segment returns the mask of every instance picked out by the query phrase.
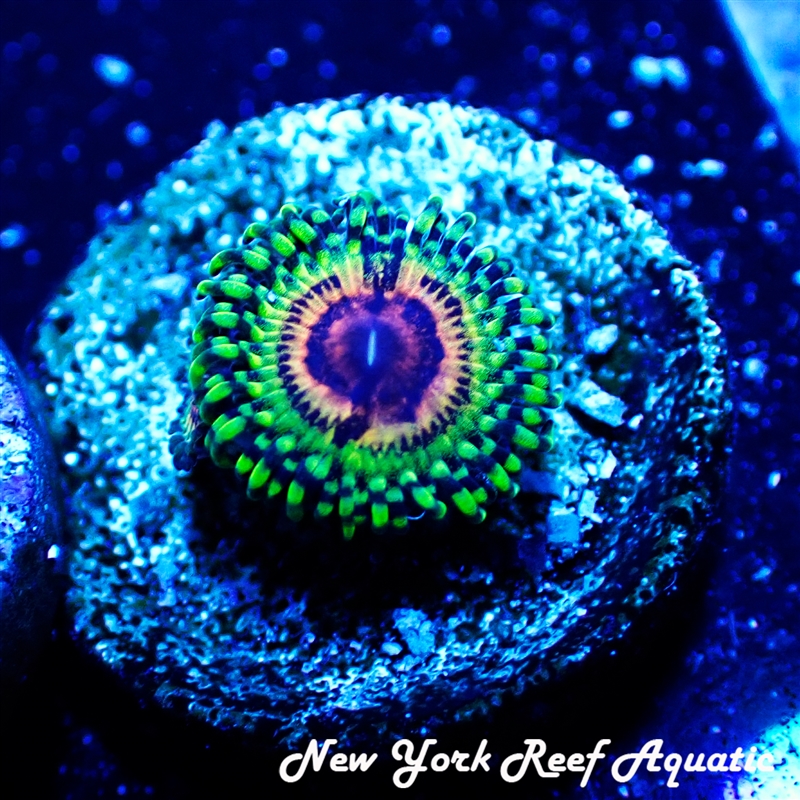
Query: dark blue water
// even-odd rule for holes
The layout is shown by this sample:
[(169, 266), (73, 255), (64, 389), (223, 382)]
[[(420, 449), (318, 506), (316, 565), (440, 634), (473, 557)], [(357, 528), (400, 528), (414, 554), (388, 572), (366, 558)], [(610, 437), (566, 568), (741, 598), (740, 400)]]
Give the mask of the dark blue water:
[[(665, 738), (680, 752), (750, 747), (762, 730), (797, 715), (800, 690), (800, 381), (799, 190), (796, 160), (778, 131), (776, 147), (759, 135), (774, 118), (743, 62), (715, 4), (708, 2), (493, 2), (489, 0), (389, 2), (221, 2), (4, 0), (0, 5), (0, 232), (0, 332), (18, 356), (23, 352), (24, 330), (80, 256), (88, 240), (121, 202), (140, 193), (164, 167), (200, 140), (211, 119), (230, 125), (275, 106), (358, 92), (439, 96), (497, 108), (535, 132), (621, 172), (704, 275), (729, 343), (737, 423), (722, 530), (709, 555), (673, 643), (660, 641), (630, 705), (622, 693), (559, 728), (564, 741), (614, 736), (620, 752), (638, 748), (650, 738)], [(86, 676), (60, 619), (52, 645), (21, 688), (21, 711), (3, 722), (13, 738), (4, 779), (31, 796), (196, 796), (210, 781), (224, 782), (251, 758), (212, 741), (208, 767), (201, 768), (205, 732), (190, 730), (165, 753), (158, 715), (149, 715), (102, 676)], [(663, 773), (632, 782), (623, 796), (606, 771), (599, 770), (588, 795), (568, 781), (520, 783), (530, 792), (599, 797), (720, 797), (726, 776), (707, 776), (672, 792), (659, 784)], [(679, 58), (691, 77), (686, 85), (649, 87), (633, 77), (630, 61), (639, 55)], [(420, 780), (421, 791), (447, 785), (464, 791), (475, 778), (451, 773)], [(725, 176), (696, 178), (689, 167), (707, 158), (725, 164)], [(264, 786), (275, 786), (277, 767), (264, 757)], [(496, 772), (480, 782), (489, 791), (506, 791)], [(354, 790), (370, 785), (367, 778), (336, 776)], [(582, 686), (587, 697), (605, 692), (605, 686)], [(23, 765), (26, 752), (37, 755), (35, 771)], [(521, 725), (519, 741), (540, 734)], [(96, 60), (101, 53), (117, 56), (123, 63)], [(375, 747), (389, 753), (389, 741)]]

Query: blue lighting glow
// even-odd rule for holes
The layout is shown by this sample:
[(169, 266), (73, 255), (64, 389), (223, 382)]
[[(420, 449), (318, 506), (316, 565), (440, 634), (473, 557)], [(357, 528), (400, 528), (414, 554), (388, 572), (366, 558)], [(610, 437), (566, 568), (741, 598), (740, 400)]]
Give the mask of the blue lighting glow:
[(11, 249), (22, 245), (27, 239), (28, 233), (26, 228), (20, 224), (13, 223), (9, 226), (0, 232), (0, 248), (5, 249)]
[(431, 40), (434, 45), (439, 47), (446, 46), (451, 40), (451, 29), (446, 25), (440, 24), (433, 27), (431, 34)]
[(625, 128), (631, 125), (633, 121), (633, 115), (631, 112), (623, 110), (615, 110), (608, 115), (607, 122), (608, 126), (614, 129), (620, 129)]
[(135, 147), (141, 147), (147, 145), (151, 138), (151, 133), (149, 128), (143, 122), (135, 121), (128, 124), (125, 129), (125, 134), (128, 141)]
[(133, 69), (126, 61), (119, 57), (110, 55), (101, 55), (95, 57), (92, 62), (94, 70), (100, 79), (110, 86), (118, 87), (128, 84), (133, 78), (135, 73)]
[(277, 68), (285, 66), (288, 62), (289, 57), (287, 51), (282, 48), (277, 47), (272, 49), (271, 49), (267, 55), (267, 59), (270, 65)]

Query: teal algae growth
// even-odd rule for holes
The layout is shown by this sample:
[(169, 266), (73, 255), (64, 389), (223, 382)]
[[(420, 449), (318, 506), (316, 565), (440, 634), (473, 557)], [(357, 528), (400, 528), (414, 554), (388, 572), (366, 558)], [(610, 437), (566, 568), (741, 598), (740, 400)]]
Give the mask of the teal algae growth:
[[(715, 517), (729, 418), (724, 344), (694, 268), (673, 246), (651, 213), (601, 163), (573, 157), (490, 110), (355, 97), (275, 110), (229, 130), (215, 122), (201, 142), (96, 236), (38, 324), (32, 356), (70, 497), (67, 522), (72, 538), (67, 608), (76, 641), (136, 691), (215, 726), (246, 731), (268, 743), (298, 744), (321, 731), (347, 745), (381, 735), (407, 737), (490, 710), (625, 638), (643, 608), (672, 588)], [(420, 268), (397, 289), (404, 261)]]

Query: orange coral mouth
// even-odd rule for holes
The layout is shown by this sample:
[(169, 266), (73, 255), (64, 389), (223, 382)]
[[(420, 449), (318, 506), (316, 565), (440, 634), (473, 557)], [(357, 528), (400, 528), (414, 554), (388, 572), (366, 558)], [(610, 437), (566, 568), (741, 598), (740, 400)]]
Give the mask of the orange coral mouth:
[(325, 309), (311, 309), (307, 303), (293, 310), (299, 320), (279, 349), (285, 354), (280, 367), (284, 377), (304, 390), (291, 395), (302, 399), (304, 416), (321, 429), (334, 429), (333, 443), (342, 446), (349, 441), (380, 447), (416, 437), (428, 438), (468, 396), (467, 351), (460, 323), (461, 302), (450, 302), (451, 313), (443, 316), (439, 307), (447, 300), (434, 297), (431, 292), (420, 288), (415, 292), (376, 292), (363, 285), (356, 296), (319, 297), (327, 303)]

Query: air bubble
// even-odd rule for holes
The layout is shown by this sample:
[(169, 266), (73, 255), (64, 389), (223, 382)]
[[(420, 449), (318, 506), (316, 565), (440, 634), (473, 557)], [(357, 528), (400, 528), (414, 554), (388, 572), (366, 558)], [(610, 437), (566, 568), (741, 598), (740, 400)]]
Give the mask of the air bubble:
[(127, 84), (134, 78), (134, 70), (125, 60), (117, 56), (105, 55), (99, 55), (94, 58), (92, 63), (95, 73), (107, 84), (111, 86), (122, 86)]
[(622, 110), (615, 110), (608, 115), (607, 122), (608, 126), (614, 129), (620, 129), (625, 128), (632, 124), (633, 120), (633, 115), (630, 111)]
[(278, 68), (285, 66), (288, 62), (288, 54), (286, 50), (282, 48), (277, 47), (270, 50), (267, 56), (267, 60), (271, 66)]
[(440, 47), (445, 46), (451, 42), (451, 29), (446, 25), (440, 24), (433, 27), (431, 34), (431, 41), (435, 46)]
[(135, 121), (128, 124), (125, 129), (125, 134), (128, 141), (135, 147), (141, 147), (149, 143), (151, 136), (150, 130), (143, 122)]

